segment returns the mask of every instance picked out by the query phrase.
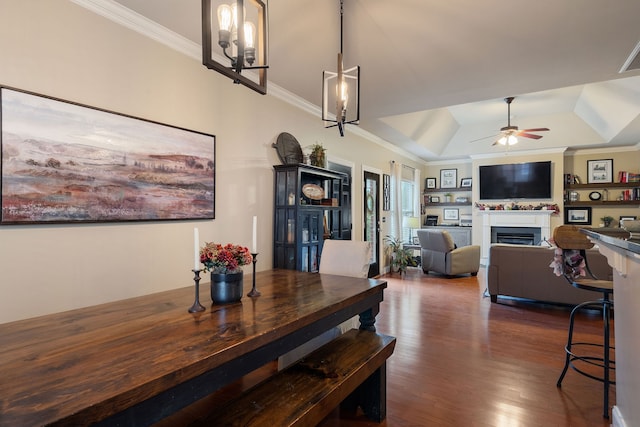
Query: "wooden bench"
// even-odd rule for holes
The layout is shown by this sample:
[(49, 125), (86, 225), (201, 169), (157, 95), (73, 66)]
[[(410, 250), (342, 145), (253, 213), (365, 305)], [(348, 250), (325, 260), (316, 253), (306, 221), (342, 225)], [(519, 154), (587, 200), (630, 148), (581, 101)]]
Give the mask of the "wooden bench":
[(390, 357), (395, 347), (395, 338), (371, 332), (352, 329), (286, 369), (270, 377), (224, 405), (210, 409), (190, 426), (312, 426), (319, 423), (340, 404), (352, 410), (360, 406), (367, 417), (379, 423), (386, 417), (386, 359)]

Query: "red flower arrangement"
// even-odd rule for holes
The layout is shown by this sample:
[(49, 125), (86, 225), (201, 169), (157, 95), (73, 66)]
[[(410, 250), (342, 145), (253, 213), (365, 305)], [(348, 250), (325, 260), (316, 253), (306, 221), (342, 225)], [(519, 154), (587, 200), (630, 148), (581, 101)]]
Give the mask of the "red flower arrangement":
[(236, 273), (241, 271), (241, 266), (252, 263), (252, 256), (248, 248), (243, 246), (228, 243), (225, 245), (210, 242), (200, 249), (200, 262), (205, 265), (204, 271), (210, 271), (214, 273)]

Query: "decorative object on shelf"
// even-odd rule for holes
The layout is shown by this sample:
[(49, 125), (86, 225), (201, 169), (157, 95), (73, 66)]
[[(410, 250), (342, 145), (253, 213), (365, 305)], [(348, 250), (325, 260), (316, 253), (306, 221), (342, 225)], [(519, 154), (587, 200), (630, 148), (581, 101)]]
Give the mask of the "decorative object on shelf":
[(610, 227), (612, 222), (614, 219), (613, 217), (609, 216), (605, 216), (599, 219), (602, 221), (603, 221), (604, 227)]
[(440, 197), (438, 196), (430, 196), (429, 200), (431, 204), (432, 203), (440, 203)]
[(386, 248), (390, 256), (391, 268), (392, 272), (399, 272), (401, 275), (406, 272), (407, 267), (411, 266), (416, 268), (418, 264), (413, 256), (412, 250), (404, 248), (401, 239), (387, 235), (384, 240), (387, 244)]
[(459, 210), (457, 209), (443, 209), (443, 219), (446, 220), (459, 220)]
[(565, 216), (564, 220), (565, 224), (586, 225), (591, 225), (591, 207), (577, 207), (575, 208), (565, 208)]
[(252, 297), (257, 297), (261, 295), (261, 294), (256, 288), (256, 266), (258, 253), (253, 252), (251, 253), (252, 257), (252, 264), (253, 270), (252, 283), (252, 287), (251, 291), (247, 294), (247, 296)]
[(433, 177), (431, 178), (426, 178), (425, 181), (425, 188), (430, 189), (435, 189), (436, 187), (437, 182), (437, 178)]
[(215, 186), (215, 136), (127, 116), (20, 90), (0, 87), (2, 130), (1, 154), (2, 186), (1, 224), (83, 223), (190, 219), (213, 219)]
[(302, 188), (303, 195), (312, 200), (323, 200), (325, 193), (323, 188), (315, 184), (305, 184)]
[[(589, 194), (589, 199), (593, 201), (597, 201), (601, 199), (602, 198), (602, 194), (601, 193), (597, 191), (594, 191)], [(572, 201), (576, 201), (580, 199), (578, 198), (577, 198), (574, 200), (573, 200), (570, 195), (570, 200)], [(573, 193), (575, 192), (571, 192), (571, 194)]]
[(252, 255), (246, 247), (229, 243), (223, 245), (211, 242), (205, 245), (200, 251), (200, 262), (205, 265), (204, 271), (211, 271), (211, 297), (214, 303), (227, 303), (241, 300), (243, 289), (243, 272), (241, 267), (252, 262)]
[(587, 160), (587, 166), (588, 172), (587, 183), (613, 183), (613, 159), (602, 159), (600, 160)]
[(445, 203), (451, 203), (452, 201), (452, 193), (446, 193), (444, 196)]
[(469, 203), (469, 198), (467, 197), (456, 197), (455, 202), (458, 203)]
[[(326, 128), (337, 126), (341, 136), (344, 136), (344, 124), (359, 124), (360, 75), (360, 66), (355, 66), (345, 70), (343, 63), (343, 0), (340, 0), (340, 51), (337, 57), (337, 72), (323, 71), (322, 119), (325, 123)], [(335, 115), (329, 112), (329, 106), (336, 106)], [(348, 108), (350, 99), (352, 105)]]
[(579, 198), (579, 193), (576, 191), (570, 191), (569, 194), (569, 201), (574, 202), (579, 201), (580, 197)]
[(309, 156), (311, 165), (317, 167), (326, 168), (326, 150), (321, 143), (316, 143), (311, 146), (311, 152)]
[(542, 203), (536, 206), (532, 205), (524, 205), (513, 203), (499, 204), (495, 205), (480, 203), (476, 202), (474, 206), (480, 210), (542, 210), (546, 210), (553, 211), (554, 215), (560, 212), (559, 206), (557, 204), (549, 203)]
[(193, 269), (194, 275), (193, 279), (195, 283), (195, 299), (193, 304), (188, 310), (189, 313), (193, 313), (205, 311), (205, 307), (200, 304), (199, 297), (199, 283), (201, 279), (200, 276), (200, 271), (202, 270), (197, 269)]
[(472, 186), (472, 178), (462, 178), (461, 180), (460, 187), (463, 188), (471, 188)]
[[(203, 64), (208, 68), (216, 71), (232, 79), (234, 83), (242, 84), (262, 94), (266, 94), (268, 60), (267, 31), (267, 3), (261, 0), (236, 0), (229, 5), (219, 0), (202, 0), (202, 34)], [(256, 70), (257, 82), (240, 73), (247, 69)], [(228, 59), (227, 63), (218, 62), (214, 57), (219, 58), (224, 61), (223, 56)]]
[(304, 158), (302, 150), (296, 138), (292, 135), (286, 132), (281, 132), (278, 136), (275, 143), (271, 146), (276, 149), (278, 156), (283, 164), (298, 164), (303, 162)]
[(440, 188), (444, 189), (449, 188), (457, 188), (457, 169), (440, 169)]

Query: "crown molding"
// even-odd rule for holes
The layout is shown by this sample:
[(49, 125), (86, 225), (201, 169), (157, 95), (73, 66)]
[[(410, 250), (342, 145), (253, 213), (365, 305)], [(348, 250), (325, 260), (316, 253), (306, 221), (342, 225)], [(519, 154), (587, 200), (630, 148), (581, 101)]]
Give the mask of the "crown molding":
[[(130, 9), (112, 0), (70, 0), (74, 3), (129, 29), (149, 38), (191, 58), (200, 62), (202, 61), (202, 50), (201, 45), (190, 40)], [(279, 86), (268, 81), (268, 91), (267, 96), (272, 96), (316, 117), (321, 118), (321, 107), (315, 105)], [(377, 144), (384, 148), (421, 163), (425, 163), (424, 160), (356, 126), (348, 126), (349, 131), (354, 134)], [(220, 57), (217, 61), (222, 62), (224, 58)]]
[(587, 155), (594, 154), (603, 154), (616, 153), (623, 152), (636, 151), (640, 150), (640, 143), (630, 146), (618, 147), (598, 148), (588, 149), (590, 148), (580, 149), (568, 149), (566, 155), (569, 156)]

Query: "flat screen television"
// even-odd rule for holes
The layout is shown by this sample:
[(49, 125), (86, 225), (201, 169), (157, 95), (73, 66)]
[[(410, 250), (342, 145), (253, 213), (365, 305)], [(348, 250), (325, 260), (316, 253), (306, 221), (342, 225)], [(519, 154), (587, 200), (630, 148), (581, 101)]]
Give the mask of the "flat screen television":
[(479, 195), (481, 200), (539, 199), (551, 199), (551, 193), (552, 183), (551, 164), (550, 160), (549, 161), (535, 162), (479, 166)]

